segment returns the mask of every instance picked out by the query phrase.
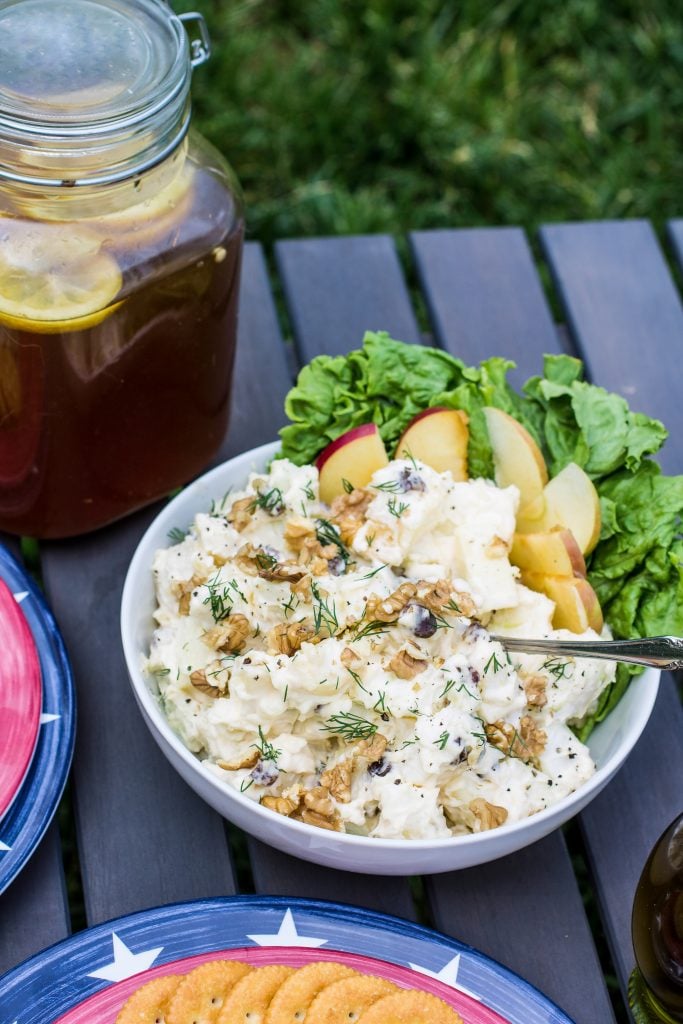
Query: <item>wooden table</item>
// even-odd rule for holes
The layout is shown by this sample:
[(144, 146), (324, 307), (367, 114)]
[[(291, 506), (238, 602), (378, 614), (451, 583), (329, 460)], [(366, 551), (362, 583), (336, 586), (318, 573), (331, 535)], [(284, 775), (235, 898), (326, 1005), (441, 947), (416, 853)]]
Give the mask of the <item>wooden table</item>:
[[(571, 858), (561, 830), (515, 855), (476, 869), (425, 878), (421, 887), (402, 879), (347, 874), (314, 866), (248, 840), (249, 863), (236, 870), (226, 823), (187, 788), (159, 752), (139, 714), (128, 683), (119, 638), (118, 613), (124, 574), (139, 537), (158, 509), (150, 508), (94, 535), (77, 540), (41, 545), (42, 571), (48, 595), (70, 652), (78, 690), (78, 733), (71, 783), (86, 913), (89, 924), (158, 904), (241, 891), (338, 899), (414, 919), (419, 915), (441, 930), (484, 951), (525, 976), (559, 1004), (579, 1024), (605, 1024), (615, 1018), (575, 874), (585, 860), (599, 906), (601, 923), (622, 992), (631, 968), (630, 909), (635, 885), (650, 845), (683, 805), (683, 714), (674, 679), (665, 677), (651, 722), (625, 767), (582, 816), (571, 838), (580, 855)], [(393, 240), (385, 235), (281, 242), (274, 252), (294, 345), (284, 343), (263, 251), (254, 243), (246, 245), (233, 414), (221, 459), (274, 438), (283, 421), (282, 402), (298, 366), (319, 352), (340, 353), (359, 345), (365, 329), (385, 329), (406, 342), (430, 340), (469, 362), (497, 353), (517, 360), (516, 383), (540, 370), (542, 353), (567, 349), (585, 358), (590, 378), (625, 395), (634, 408), (662, 418), (672, 431), (661, 461), (669, 473), (683, 470), (683, 403), (679, 367), (683, 352), (683, 309), (664, 254), (648, 222), (634, 221), (547, 226), (540, 234), (542, 257), (551, 274), (553, 298), (546, 298), (525, 234), (515, 228), (417, 232), (410, 237), (408, 263), (419, 284), (429, 325), (420, 323)], [(23, 873), (0, 899), (0, 972), (70, 932), (60, 838), (54, 824)], [(668, 240), (674, 259), (683, 259), (683, 221), (670, 225)], [(570, 330), (557, 331), (551, 301)]]

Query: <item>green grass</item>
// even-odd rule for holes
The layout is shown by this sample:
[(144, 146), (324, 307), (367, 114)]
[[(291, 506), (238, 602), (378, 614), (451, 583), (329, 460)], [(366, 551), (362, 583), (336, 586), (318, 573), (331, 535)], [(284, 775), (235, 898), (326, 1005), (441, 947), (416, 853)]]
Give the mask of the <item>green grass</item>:
[(517, 223), (532, 229), (541, 221), (645, 216), (660, 226), (667, 217), (681, 214), (680, 182), (683, 177), (683, 25), (678, 0), (652, 0), (647, 5), (623, 0), (505, 0), (495, 3), (473, 0), (251, 0), (240, 3), (211, 0), (186, 0), (205, 14), (214, 44), (212, 61), (195, 72), (195, 123), (229, 157), (245, 189), (250, 235), (268, 244), (278, 237), (385, 231), (400, 235), (410, 228)]

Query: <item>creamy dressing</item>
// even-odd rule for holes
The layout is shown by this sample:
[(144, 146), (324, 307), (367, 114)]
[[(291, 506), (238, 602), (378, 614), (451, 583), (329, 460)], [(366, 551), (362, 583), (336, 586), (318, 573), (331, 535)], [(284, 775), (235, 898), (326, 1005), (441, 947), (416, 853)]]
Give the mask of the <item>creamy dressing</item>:
[[(611, 662), (507, 654), (489, 635), (564, 636), (551, 628), (553, 602), (521, 585), (508, 558), (519, 497), (516, 487), (500, 489), (485, 479), (458, 483), (420, 463), (397, 460), (373, 475), (362, 514), (343, 542), (344, 512), (319, 503), (317, 469), (277, 459), (268, 474), (252, 474), (244, 491), (232, 493), (198, 516), (183, 542), (156, 553), (153, 566), (158, 603), (155, 632), (145, 670), (157, 679), (161, 705), (176, 733), (219, 779), (256, 801), (287, 798), (300, 817), (312, 790), (326, 799), (324, 820), (310, 823), (377, 837), (428, 838), (468, 833), (522, 819), (555, 802), (585, 782), (596, 769), (587, 750), (568, 728), (590, 712), (615, 673)], [(412, 582), (422, 589), (394, 610), (379, 613), (376, 606)], [(291, 530), (308, 531), (313, 549), (303, 554)], [(242, 632), (219, 646), (217, 631), (238, 623)], [(285, 628), (306, 630), (296, 641), (281, 637)], [(363, 754), (369, 743), (381, 740), (371, 763)], [(283, 565), (291, 578), (276, 578)], [(345, 773), (343, 786), (329, 783)]]

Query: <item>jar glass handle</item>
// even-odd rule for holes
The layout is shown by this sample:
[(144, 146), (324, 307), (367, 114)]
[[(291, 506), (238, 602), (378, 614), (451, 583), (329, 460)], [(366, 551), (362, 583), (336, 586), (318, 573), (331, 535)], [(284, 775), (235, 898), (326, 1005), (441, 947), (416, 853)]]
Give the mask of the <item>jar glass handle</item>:
[(211, 43), (206, 23), (201, 13), (197, 12), (189, 12), (178, 15), (179, 20), (184, 24), (189, 38), (191, 58), (191, 64), (193, 68), (206, 62), (211, 54)]

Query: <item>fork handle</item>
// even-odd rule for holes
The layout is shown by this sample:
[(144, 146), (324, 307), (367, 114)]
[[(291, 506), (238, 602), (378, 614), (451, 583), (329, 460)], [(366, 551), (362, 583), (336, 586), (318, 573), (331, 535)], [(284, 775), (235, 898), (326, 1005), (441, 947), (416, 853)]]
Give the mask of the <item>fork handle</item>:
[(683, 668), (683, 638), (668, 636), (610, 641), (599, 640), (575, 641), (561, 641), (550, 638), (537, 640), (516, 638), (501, 636), (493, 636), (506, 650), (527, 653), (533, 653), (607, 659), (656, 668), (672, 670)]

